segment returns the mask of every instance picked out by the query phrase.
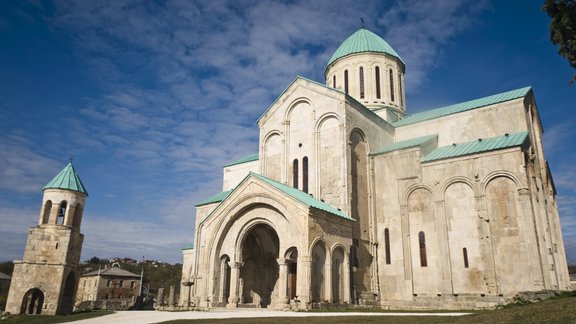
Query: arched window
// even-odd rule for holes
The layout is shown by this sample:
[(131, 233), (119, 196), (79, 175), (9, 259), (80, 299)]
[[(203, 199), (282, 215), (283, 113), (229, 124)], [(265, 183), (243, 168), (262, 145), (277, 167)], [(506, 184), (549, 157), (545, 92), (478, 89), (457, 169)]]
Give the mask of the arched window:
[(364, 91), (364, 74), (363, 67), (360, 67), (359, 70), (360, 89), (360, 97), (362, 100), (365, 96)]
[(333, 88), (336, 88), (337, 87), (336, 82), (336, 75), (334, 75), (333, 78)]
[(387, 228), (385, 228), (384, 233), (385, 251), (386, 264), (391, 264), (390, 246), (389, 229)]
[(463, 252), (464, 266), (465, 268), (469, 268), (468, 256), (467, 252), (467, 248), (463, 248)]
[(67, 203), (66, 201), (62, 201), (59, 207), (57, 221), (56, 223), (59, 224), (63, 225), (64, 223), (65, 216), (67, 207)]
[(52, 204), (51, 200), (48, 200), (45, 204), (42, 219), (42, 224), (46, 224), (48, 223), (52, 207)]
[(390, 92), (391, 100), (393, 103), (395, 100), (394, 85), (394, 81), (393, 72), (391, 68), (389, 71)]
[(400, 105), (403, 106), (404, 104), (403, 100), (402, 85), (402, 77), (400, 72), (398, 75), (399, 94), (400, 98)]
[(345, 93), (348, 93), (348, 70), (345, 70), (344, 73), (344, 87)]
[(293, 164), (293, 186), (294, 188), (298, 188), (298, 159), (294, 159)]
[(378, 66), (376, 66), (375, 69), (375, 76), (376, 94), (376, 98), (379, 99), (381, 98), (381, 94), (380, 79), (380, 70)]
[(307, 193), (308, 193), (308, 158), (305, 156), (303, 159), (303, 185), (302, 190)]
[(419, 243), (420, 259), (421, 267), (427, 267), (427, 262), (426, 247), (425, 236), (424, 232), (420, 231), (418, 235)]

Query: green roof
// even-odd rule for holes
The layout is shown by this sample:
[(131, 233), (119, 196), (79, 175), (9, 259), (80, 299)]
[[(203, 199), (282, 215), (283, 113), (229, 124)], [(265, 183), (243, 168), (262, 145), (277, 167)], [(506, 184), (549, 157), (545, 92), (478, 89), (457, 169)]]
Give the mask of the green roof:
[(184, 250), (194, 249), (194, 244), (195, 243), (191, 242), (187, 244), (186, 245), (186, 246), (181, 249)]
[(403, 149), (419, 146), (437, 138), (439, 136), (436, 134), (430, 135), (402, 141), (389, 145), (377, 150), (370, 155), (376, 155), (390, 152), (398, 150)]
[(223, 167), (227, 167), (245, 163), (259, 160), (259, 154), (257, 153), (245, 157), (238, 160), (234, 161), (229, 164), (228, 164)]
[(522, 132), (510, 134), (506, 134), (502, 136), (484, 139), (480, 139), (473, 141), (441, 147), (437, 148), (425, 156), (422, 160), (422, 162), (427, 162), (451, 158), (491, 151), (523, 145), (526, 141), (528, 137), (528, 132)]
[(250, 172), (249, 176), (251, 175), (257, 178), (274, 187), (302, 203), (310, 207), (325, 211), (349, 220), (355, 220), (348, 216), (338, 209), (333, 207), (326, 203), (322, 201), (318, 200), (314, 198), (309, 194), (297, 189), (278, 182), (260, 175)]
[(71, 162), (69, 162), (66, 167), (62, 170), (47, 184), (41, 190), (50, 189), (59, 189), (70, 190), (80, 192), (88, 195), (88, 194), (83, 184), (75, 170)]
[(531, 91), (531, 86), (522, 88), (477, 99), (430, 110), (411, 115), (392, 123), (392, 125), (396, 127), (403, 126), (449, 115), (483, 107), (491, 105), (524, 97)]
[(201, 201), (196, 204), (196, 206), (201, 206), (209, 204), (223, 201), (233, 190), (227, 190), (229, 191), (224, 191), (215, 195), (211, 196), (211, 197)]
[(403, 61), (395, 51), (384, 39), (372, 32), (364, 28), (361, 28), (350, 36), (339, 46), (330, 59), (327, 65), (328, 66), (340, 58), (357, 53), (370, 52), (385, 53), (393, 56)]

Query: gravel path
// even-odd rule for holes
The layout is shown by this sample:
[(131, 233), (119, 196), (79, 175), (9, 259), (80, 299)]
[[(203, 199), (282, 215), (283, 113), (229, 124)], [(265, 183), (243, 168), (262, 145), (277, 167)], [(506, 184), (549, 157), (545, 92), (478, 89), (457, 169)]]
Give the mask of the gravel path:
[(197, 311), (175, 312), (147, 311), (119, 311), (113, 314), (95, 318), (77, 321), (72, 323), (93, 324), (110, 323), (131, 324), (154, 323), (179, 319), (215, 319), (238, 318), (286, 317), (308, 317), (331, 316), (460, 316), (470, 314), (468, 313), (388, 313), (378, 312), (374, 313), (360, 312), (340, 312), (336, 313), (324, 312), (301, 312), (279, 311), (257, 310), (219, 310), (215, 311)]

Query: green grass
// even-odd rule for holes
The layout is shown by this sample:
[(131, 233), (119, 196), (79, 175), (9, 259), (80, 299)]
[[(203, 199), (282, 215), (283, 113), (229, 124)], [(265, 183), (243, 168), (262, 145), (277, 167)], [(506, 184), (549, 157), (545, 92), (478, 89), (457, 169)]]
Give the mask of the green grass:
[(32, 324), (41, 324), (60, 323), (69, 322), (86, 319), (107, 315), (115, 313), (112, 311), (103, 310), (101, 311), (90, 311), (74, 313), (69, 315), (6, 315), (1, 318), (0, 323), (5, 324), (21, 323)]
[(516, 305), (491, 311), (479, 311), (469, 315), (455, 317), (439, 316), (341, 316), (319, 317), (285, 318), (252, 318), (244, 319), (180, 320), (164, 322), (170, 324), (195, 323), (206, 323), (217, 324), (221, 323), (234, 324), (258, 324), (271, 323), (278, 324), (301, 323), (311, 324), (320, 323), (328, 323), (332, 324), (341, 323), (391, 323), (438, 324), (451, 323), (468, 324), (519, 323), (523, 324), (542, 323), (576, 323), (576, 298), (573, 293), (532, 304)]

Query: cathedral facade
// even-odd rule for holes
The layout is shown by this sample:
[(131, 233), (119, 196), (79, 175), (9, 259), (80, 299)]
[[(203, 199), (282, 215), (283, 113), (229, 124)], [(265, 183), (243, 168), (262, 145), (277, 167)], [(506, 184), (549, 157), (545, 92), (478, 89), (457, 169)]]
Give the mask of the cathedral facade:
[(542, 128), (532, 89), (527, 87), (413, 114), (407, 112), (404, 91), (404, 62), (388, 43), (363, 27), (346, 39), (334, 53), (326, 67), (324, 85), (298, 76), (257, 121), (260, 132), (259, 152), (224, 167), (223, 191), (197, 204), (194, 244), (183, 250), (184, 257), (180, 305), (200, 308), (223, 307), (265, 307), (279, 309), (306, 309), (324, 306), (368, 305), (385, 308), (436, 308), (457, 309), (491, 307), (522, 291), (568, 290), (569, 280), (553, 180), (542, 147)]

